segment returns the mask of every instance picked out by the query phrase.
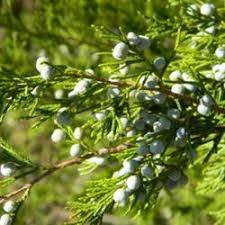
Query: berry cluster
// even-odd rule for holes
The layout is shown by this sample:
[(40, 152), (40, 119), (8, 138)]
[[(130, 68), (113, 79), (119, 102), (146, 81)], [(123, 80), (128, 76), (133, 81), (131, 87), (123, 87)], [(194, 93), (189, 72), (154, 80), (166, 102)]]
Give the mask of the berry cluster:
[[(138, 189), (143, 191), (147, 179), (161, 181), (164, 186), (168, 188), (178, 187), (187, 183), (187, 177), (180, 168), (167, 168), (164, 166), (159, 167), (157, 164), (163, 157), (167, 149), (171, 149), (173, 145), (178, 150), (187, 149), (187, 144), (191, 134), (187, 127), (180, 122), (183, 121), (181, 112), (176, 108), (168, 108), (166, 114), (165, 107), (162, 107), (162, 111), (158, 108), (159, 115), (151, 110), (142, 110), (139, 117), (131, 123), (125, 123), (128, 128), (127, 135), (129, 138), (141, 133), (141, 138), (140, 136), (135, 140), (139, 145), (136, 155), (132, 158), (123, 162), (123, 167), (118, 171), (114, 173), (114, 177), (126, 177), (125, 183), (120, 183), (121, 187), (114, 192), (113, 199), (118, 205), (123, 206), (127, 204), (129, 196)], [(211, 113), (214, 109), (216, 102), (208, 93), (201, 95), (202, 91), (201, 86), (199, 86), (199, 80), (188, 73), (175, 70), (168, 75), (171, 84), (170, 89), (173, 94), (195, 96), (198, 104), (194, 106), (195, 110), (202, 116), (206, 116)], [(115, 46), (112, 54), (115, 59), (119, 60), (123, 60), (129, 55), (129, 47), (137, 46), (137, 50), (141, 50), (138, 45), (140, 44), (139, 36), (132, 32), (127, 35), (128, 43), (120, 43)], [(130, 97), (134, 97), (140, 101), (142, 101), (146, 104), (168, 105), (167, 97), (162, 93), (154, 91), (150, 94), (136, 90), (132, 90)], [(215, 7), (213, 4), (205, 3), (199, 8), (195, 5), (188, 6), (187, 13), (193, 16), (198, 15), (211, 18), (212, 22), (214, 19)], [(153, 88), (162, 87), (162, 80), (155, 74), (143, 75), (138, 81), (142, 86), (150, 89)], [(221, 82), (225, 81), (224, 63), (213, 66), (213, 73), (211, 78)], [(164, 57), (159, 57), (152, 61), (155, 69), (160, 70), (164, 69), (168, 65)], [(196, 38), (193, 38), (192, 47), (196, 47), (195, 43), (201, 35), (213, 35), (215, 32), (215, 25), (206, 28), (205, 31), (197, 34)], [(225, 58), (225, 49), (222, 45), (215, 50), (215, 54), (218, 59)], [(196, 159), (196, 150), (190, 148), (186, 153), (187, 159)], [(166, 174), (166, 178), (161, 179), (162, 173)], [(145, 159), (150, 155), (152, 156), (150, 160)], [(175, 132), (169, 134), (164, 131)], [(150, 41), (148, 47), (150, 47)]]
[[(125, 35), (121, 35), (120, 42), (115, 45), (111, 53), (116, 62), (118, 75), (114, 74), (107, 79), (106, 88), (100, 93), (108, 102), (108, 104), (100, 104), (99, 108), (92, 109), (91, 113), (94, 117), (89, 128), (98, 128), (104, 130), (101, 135), (97, 134), (90, 136), (99, 137), (110, 143), (114, 141), (117, 143), (125, 138), (128, 146), (135, 150), (131, 153), (122, 157), (122, 168), (114, 172), (112, 179), (118, 179), (118, 186), (112, 196), (113, 201), (120, 206), (125, 206), (128, 202), (130, 197), (138, 192), (145, 193), (151, 184), (157, 191), (163, 187), (170, 189), (185, 185), (188, 180), (184, 172), (185, 167), (196, 158), (197, 153), (191, 140), (193, 130), (189, 123), (191, 119), (207, 118), (217, 106), (215, 100), (203, 86), (200, 79), (190, 70), (182, 68), (186, 66), (174, 66), (170, 69), (170, 62), (167, 57), (154, 55), (149, 59), (140, 62), (149, 61), (147, 70), (136, 76), (132, 74), (132, 62), (143, 57), (145, 52), (151, 52), (152, 43), (156, 40), (147, 36), (139, 35), (131, 31)], [(51, 140), (56, 143), (63, 141), (69, 136), (64, 126), (70, 126), (72, 122), (68, 108), (64, 107), (55, 114), (55, 121), (59, 128), (55, 129), (51, 136)], [(74, 87), (67, 95), (67, 100), (75, 102), (94, 86), (94, 79), (98, 78), (93, 70), (87, 69), (84, 74), (89, 74), (88, 78), (79, 78)], [(87, 146), (83, 142), (88, 125), (75, 128), (72, 135), (73, 144), (70, 148), (70, 157), (79, 157), (84, 153)], [(189, 5), (186, 13), (193, 17), (204, 18), (214, 21), (215, 8), (213, 4), (205, 3), (199, 7), (195, 5)], [(215, 32), (215, 27), (213, 23), (206, 27), (199, 24), (200, 32), (190, 37), (192, 51), (199, 48), (199, 41), (202, 36), (212, 36)], [(36, 67), (43, 79), (48, 80), (52, 77), (52, 69), (46, 57), (39, 57), (36, 63)], [(225, 63), (213, 65), (211, 73), (208, 78), (225, 83)], [(219, 60), (225, 58), (225, 47), (221, 44), (212, 55)], [(97, 165), (105, 165), (105, 158), (98, 156), (94, 156), (85, 161)], [(55, 99), (63, 99), (65, 89), (55, 92)], [(117, 109), (125, 101), (133, 109), (127, 110), (123, 108)], [(179, 97), (185, 97), (195, 101), (190, 103), (184, 102), (179, 102)], [(177, 157), (177, 164), (167, 164), (166, 160)], [(178, 60), (180, 56), (174, 55), (171, 59)], [(185, 109), (192, 115), (188, 116), (184, 113)], [(130, 82), (120, 85), (125, 80)], [(202, 51), (205, 55), (208, 49)]]

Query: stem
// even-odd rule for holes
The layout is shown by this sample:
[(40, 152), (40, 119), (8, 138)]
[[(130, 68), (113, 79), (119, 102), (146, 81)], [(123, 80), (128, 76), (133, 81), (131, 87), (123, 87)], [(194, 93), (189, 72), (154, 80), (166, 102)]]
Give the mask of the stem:
[[(75, 76), (79, 78), (87, 78), (98, 81), (104, 83), (112, 85), (123, 88), (126, 87), (128, 87), (136, 89), (151, 91), (157, 91), (164, 94), (168, 97), (174, 99), (180, 99), (186, 102), (188, 102), (192, 104), (198, 104), (199, 102), (199, 100), (191, 96), (183, 94), (178, 94), (174, 93), (170, 90), (161, 86), (161, 87), (148, 88), (138, 84), (136, 84), (132, 82), (121, 82), (109, 80), (105, 78), (97, 76), (91, 76), (88, 74), (81, 71), (75, 70), (67, 72), (63, 75)], [(225, 114), (225, 108), (222, 108), (217, 105), (216, 104), (214, 108), (218, 113)]]
[(89, 153), (81, 157), (77, 157), (77, 158), (64, 161), (59, 163), (48, 169), (44, 172), (40, 174), (29, 182), (23, 185), (23, 186), (16, 190), (11, 192), (10, 193), (3, 196), (0, 196), (0, 204), (1, 204), (7, 200), (20, 194), (25, 192), (29, 193), (32, 188), (35, 184), (39, 182), (43, 179), (49, 176), (58, 171), (76, 164), (80, 164), (85, 160), (90, 158), (94, 156), (102, 156), (109, 155), (115, 153), (121, 152), (127, 149), (127, 146), (125, 145), (118, 145), (117, 147), (111, 148), (103, 148), (98, 150), (98, 152)]
[(157, 91), (167, 95), (169, 97), (173, 98), (177, 98), (181, 99), (185, 101), (196, 103), (198, 102), (196, 99), (188, 95), (178, 94), (172, 92), (168, 89), (161, 87), (148, 88), (141, 85), (136, 84), (132, 82), (121, 82), (110, 80), (107, 79), (102, 77), (96, 76), (90, 76), (90, 75), (86, 73), (81, 73), (83, 72), (76, 70), (71, 71), (67, 72), (63, 75), (75, 76), (79, 78), (87, 78), (112, 85), (117, 86), (122, 88), (124, 87), (128, 87), (136, 89), (146, 90), (151, 91)]

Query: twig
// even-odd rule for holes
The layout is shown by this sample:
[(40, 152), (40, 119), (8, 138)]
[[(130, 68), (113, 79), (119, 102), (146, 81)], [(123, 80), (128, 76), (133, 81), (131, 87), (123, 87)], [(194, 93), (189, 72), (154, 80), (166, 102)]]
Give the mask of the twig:
[(102, 156), (120, 152), (125, 150), (126, 148), (127, 150), (127, 145), (123, 145), (123, 144), (113, 148), (105, 148), (99, 149), (97, 153), (95, 152), (87, 154), (85, 156), (69, 160), (64, 161), (59, 163), (48, 169), (44, 172), (36, 177), (28, 183), (24, 184), (23, 186), (16, 190), (11, 192), (10, 193), (3, 196), (0, 196), (0, 204), (1, 204), (7, 200), (16, 196), (20, 194), (26, 192), (24, 191), (29, 192), (34, 185), (46, 177), (50, 176), (51, 175), (56, 172), (73, 165), (76, 164), (80, 164), (86, 159), (90, 158), (94, 156)]
[[(123, 88), (124, 87), (128, 87), (136, 89), (145, 90), (153, 92), (153, 91), (162, 93), (166, 95), (168, 97), (174, 99), (180, 99), (186, 102), (188, 102), (192, 104), (198, 104), (199, 102), (199, 100), (189, 95), (182, 94), (178, 94), (174, 93), (170, 90), (161, 86), (162, 87), (155, 87), (151, 88), (145, 87), (142, 85), (137, 84), (133, 82), (121, 82), (117, 81), (109, 80), (105, 78), (97, 76), (91, 76), (88, 74), (81, 71), (75, 70), (63, 74), (72, 76), (71, 75), (82, 78), (87, 78), (95, 80), (100, 82), (110, 84), (119, 87)], [(225, 108), (222, 108), (217, 105), (214, 108), (218, 113), (225, 114)]]
[(171, 92), (170, 90), (163, 87), (155, 87), (151, 88), (145, 87), (142, 85), (137, 84), (133, 82), (122, 82), (110, 80), (107, 79), (99, 76), (92, 76), (88, 74), (78, 70), (72, 70), (70, 71), (65, 73), (64, 75), (70, 75), (75, 76), (81, 78), (87, 78), (98, 81), (104, 83), (106, 83), (123, 88), (124, 87), (129, 87), (131, 88), (144, 90), (151, 91), (151, 92), (154, 91), (160, 92), (167, 95), (168, 97), (177, 98), (190, 102), (195, 103), (199, 102), (194, 98), (188, 95), (178, 94)]

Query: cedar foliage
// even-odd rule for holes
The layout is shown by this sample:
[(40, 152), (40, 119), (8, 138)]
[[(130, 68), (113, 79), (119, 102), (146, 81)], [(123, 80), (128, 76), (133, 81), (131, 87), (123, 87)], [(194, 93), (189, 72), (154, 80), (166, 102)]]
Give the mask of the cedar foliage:
[[(17, 203), (17, 210), (12, 214), (13, 224), (139, 224), (166, 224), (186, 225), (191, 224), (225, 224), (224, 197), (224, 113), (224, 80), (216, 81), (211, 66), (224, 63), (224, 58), (215, 57), (216, 48), (224, 46), (225, 12), (223, 1), (214, 1), (216, 8), (214, 15), (207, 17), (194, 10), (191, 16), (187, 8), (193, 3), (200, 7), (204, 2), (200, 1), (172, 0), (149, 1), (143, 0), (118, 0), (114, 1), (106, 0), (73, 0), (51, 1), (46, 0), (26, 1), (5, 0), (1, 2), (0, 15), (1, 38), (0, 45), (0, 119), (1, 123), (0, 156), (0, 163), (13, 162), (17, 168), (12, 177), (1, 177), (0, 183), (1, 203), (5, 201), (7, 195), (29, 183), (33, 185), (24, 188), (21, 192), (12, 197)], [(132, 173), (141, 177), (141, 187), (131, 193), (126, 207), (120, 207), (113, 200), (113, 195), (118, 188), (126, 188), (125, 181), (130, 174), (116, 177), (115, 172), (120, 170), (124, 161), (135, 159), (138, 154), (138, 150), (143, 144), (150, 145), (155, 140), (163, 140), (166, 150), (160, 155), (151, 153), (147, 153)], [(143, 119), (142, 113), (146, 111), (157, 118), (162, 117), (168, 118), (167, 110), (176, 107), (181, 113), (180, 119), (171, 119), (171, 129), (154, 132), (151, 122), (142, 129), (137, 129), (133, 136), (126, 135)], [(49, 64), (53, 71), (52, 79), (45, 81), (35, 67), (36, 59), (41, 55), (45, 55), (50, 59)], [(128, 42), (127, 33), (132, 32), (152, 38), (150, 47), (142, 51)], [(122, 60), (117, 60), (112, 57), (112, 48), (121, 41), (129, 46), (129, 56)], [(200, 99), (205, 93), (213, 98), (212, 110), (206, 115), (200, 115), (197, 110)], [(171, 93), (171, 88), (175, 83), (196, 85), (197, 91), (178, 94)], [(86, 91), (72, 98), (66, 97), (83, 78), (91, 80)], [(176, 130), (183, 126), (187, 131), (185, 146), (179, 147), (175, 146)], [(191, 75), (190, 81), (171, 81), (169, 76), (176, 69)], [(51, 134), (57, 127), (66, 134), (66, 139), (60, 143), (51, 143)], [(69, 148), (76, 143), (80, 144), (83, 151), (79, 157), (69, 157)], [(141, 168), (146, 163), (152, 168), (154, 175), (151, 179), (139, 175)], [(152, 73), (158, 80), (158, 87), (147, 87), (143, 84)], [(81, 140), (75, 140), (73, 134), (74, 127), (82, 127), (84, 132)], [(181, 179), (180, 183), (172, 182), (168, 178), (173, 171), (179, 171)], [(155, 62), (156, 57), (165, 57), (166, 65), (161, 69), (157, 69)], [(59, 122), (59, 112), (63, 108), (70, 125)], [(99, 166), (90, 162), (91, 157), (101, 157), (105, 162)], [(109, 93), (116, 85), (120, 91), (119, 95), (109, 98)], [(102, 120), (97, 120), (93, 115), (103, 110), (107, 112)], [(64, 96), (58, 100), (53, 93), (59, 89), (64, 91)], [(130, 66), (129, 74), (120, 73), (121, 65)], [(124, 117), (128, 118), (129, 126), (125, 128), (120, 120)], [(163, 96), (166, 100), (161, 105), (156, 102)], [(209, 33), (206, 29), (213, 26), (216, 31)], [(85, 70), (89, 68), (94, 69), (95, 75)]]

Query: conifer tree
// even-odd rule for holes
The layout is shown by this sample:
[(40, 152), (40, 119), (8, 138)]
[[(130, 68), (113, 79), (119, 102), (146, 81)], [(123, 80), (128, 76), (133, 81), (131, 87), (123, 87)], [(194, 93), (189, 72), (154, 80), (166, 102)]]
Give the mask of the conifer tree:
[(225, 221), (224, 198), (225, 162), (224, 134), (225, 128), (225, 36), (225, 9), (223, 0), (207, 2), (199, 0), (162, 0), (158, 1), (136, 0), (111, 1), (107, 0), (73, 0), (51, 1), (46, 0), (26, 1), (5, 0), (1, 2), (0, 15), (0, 126), (0, 200), (1, 208), (0, 225), (19, 224), (64, 224), (83, 225), (114, 224), (163, 225), (212, 224), (223, 225)]

